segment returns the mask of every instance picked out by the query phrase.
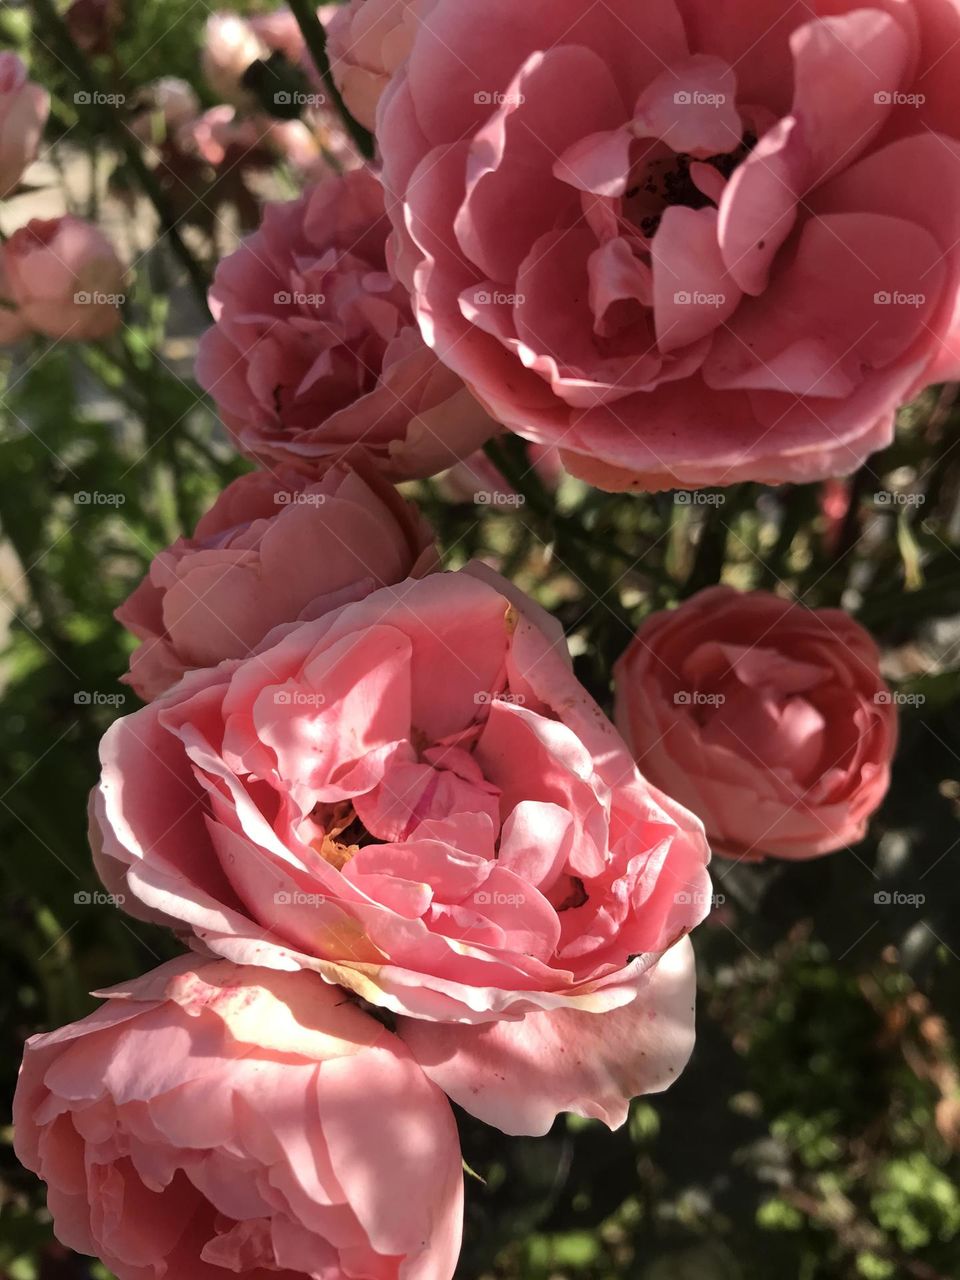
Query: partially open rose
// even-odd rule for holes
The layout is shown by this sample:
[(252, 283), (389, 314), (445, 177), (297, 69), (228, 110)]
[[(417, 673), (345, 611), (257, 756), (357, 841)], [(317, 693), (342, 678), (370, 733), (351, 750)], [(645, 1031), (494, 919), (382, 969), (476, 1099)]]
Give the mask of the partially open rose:
[(811, 610), (764, 592), (740, 593), (726, 586), (701, 591), (674, 612), (657, 613), (645, 622), (616, 668), (617, 721), (643, 773), (702, 818), (715, 852), (738, 859), (814, 857), (859, 842), (886, 791), (898, 732), (895, 700), (880, 675), (877, 648), (863, 628), (841, 610)]
[[(572, 674), (559, 629), (502, 579), (480, 567), (385, 588), (321, 618), (275, 632), (253, 657), (189, 674), (168, 694), (111, 727), (102, 744), (103, 778), (92, 799), (92, 840), (99, 874), (137, 915), (176, 926), (234, 962), (308, 968), (394, 1012), (460, 1027), (415, 1028), (410, 1042), (428, 1071), (443, 1073), (442, 1085), (459, 1103), (494, 1123), (537, 1132), (561, 1108), (620, 1121), (630, 1094), (664, 1086), (681, 1067), (692, 1045), (692, 968), (687, 944), (670, 950), (706, 913), (710, 898), (706, 844), (699, 821), (643, 781), (619, 736)], [(504, 1090), (504, 1072), (486, 1071), (487, 1090), (475, 1088), (475, 1058), (536, 1056), (538, 1043), (545, 1061)], [(470, 1025), (513, 1019), (476, 1045)], [(560, 1061), (571, 1042), (581, 1051)]]
[(181, 538), (155, 558), (145, 579), (116, 613), (117, 619), (144, 642), (133, 654), (127, 680), (144, 699), (156, 698), (191, 668), (213, 666), (225, 658), (243, 656), (252, 651), (274, 626), (319, 615), (384, 585), (438, 569), (439, 561), (431, 530), (395, 489), (358, 461), (354, 468), (340, 464), (314, 484), (290, 468), (246, 474), (225, 489), (189, 539)]
[(432, 475), (476, 450), (497, 428), (461, 383), (425, 345), (411, 315), (406, 291), (389, 276), (386, 257), (388, 228), (379, 181), (367, 170), (356, 170), (316, 184), (300, 200), (267, 206), (260, 229), (218, 267), (210, 300), (217, 324), (202, 337), (198, 359), (197, 378), (218, 402), (224, 420), (244, 452), (262, 461), (292, 465), (316, 475), (361, 444), (384, 474), (395, 480)]
[(960, 41), (960, 9), (950, 0), (886, 0), (786, 5), (782, 0), (614, 0), (591, 6), (572, 0), (427, 0), (412, 49), (381, 101), (377, 130), (396, 233), (397, 269), (411, 289), (424, 338), (499, 420), (535, 442), (558, 446), (572, 472), (608, 490), (809, 480), (849, 471), (890, 440), (895, 409), (922, 388), (960, 369), (957, 314), (960, 273), (960, 95), (947, 51)]
[(396, 1037), (316, 976), (185, 957), (105, 994), (111, 999), (86, 1019), (29, 1041), (14, 1105), (17, 1157), (48, 1183), (48, 1204), (59, 1240), (77, 1252), (99, 1256), (120, 1280), (198, 1280), (230, 1275), (255, 1280), (317, 1280), (345, 1276), (366, 1280), (451, 1280), (462, 1230), (463, 1184), (457, 1128), (449, 1106)]

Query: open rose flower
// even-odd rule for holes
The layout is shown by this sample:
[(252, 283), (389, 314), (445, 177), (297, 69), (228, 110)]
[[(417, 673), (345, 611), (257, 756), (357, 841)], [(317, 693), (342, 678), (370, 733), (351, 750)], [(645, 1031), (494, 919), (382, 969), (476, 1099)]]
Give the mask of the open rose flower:
[(375, 129), (377, 107), (390, 78), (406, 57), (412, 47), (421, 0), (350, 0), (347, 4), (338, 5), (328, 25), (327, 32), (332, 74), (350, 113), (369, 130)]
[(426, 340), (499, 420), (533, 441), (560, 447), (572, 472), (609, 490), (810, 480), (848, 472), (891, 439), (895, 409), (923, 387), (960, 370), (960, 329), (955, 322), (960, 276), (960, 95), (948, 50), (960, 39), (958, 5), (911, 0), (785, 6), (780, 0), (619, 0), (592, 7), (573, 0), (426, 0), (412, 50), (381, 101), (377, 130), (397, 240), (396, 270), (409, 286)]
[(34, 219), (14, 232), (0, 250), (6, 289), (24, 324), (33, 330), (54, 339), (79, 341), (106, 338), (120, 326), (125, 270), (109, 240), (97, 226), (71, 215), (46, 220)]
[[(620, 1122), (630, 1095), (665, 1086), (692, 1048), (692, 965), (686, 940), (657, 963), (706, 913), (710, 897), (706, 845), (699, 821), (645, 783), (618, 734), (573, 676), (559, 627), (493, 572), (475, 567), (386, 588), (317, 620), (275, 631), (255, 656), (188, 675), (166, 696), (112, 726), (102, 744), (103, 777), (92, 798), (91, 838), (99, 874), (136, 915), (177, 927), (234, 962), (311, 968), (376, 1005), (437, 1024), (408, 1023), (417, 1058), (455, 1100), (481, 1118), (512, 1131), (540, 1132), (562, 1108)], [(477, 1039), (470, 1026), (511, 1018)]]
[(0, 53), (0, 200), (10, 195), (18, 185), (25, 169), (35, 159), (49, 111), (49, 95), (41, 86), (29, 80), (24, 64), (15, 54), (5, 51)]
[(117, 619), (144, 642), (132, 657), (128, 681), (144, 699), (156, 698), (191, 668), (213, 666), (223, 659), (248, 655), (274, 626), (320, 615), (379, 587), (440, 568), (431, 530), (412, 507), (372, 470), (338, 465), (316, 484), (291, 469), (245, 475), (225, 489), (189, 539), (181, 538), (153, 560), (147, 577), (116, 613)]
[(645, 622), (616, 668), (617, 721), (645, 775), (702, 818), (715, 853), (754, 860), (767, 855), (790, 859), (808, 859), (859, 842), (887, 789), (897, 734), (897, 706), (880, 674), (877, 649), (869, 635), (842, 610), (810, 610), (763, 592), (743, 594), (725, 586), (702, 591), (675, 611), (655, 614)]
[(272, 971), (184, 957), (107, 994), (109, 1001), (84, 1020), (28, 1042), (14, 1105), (17, 1156), (48, 1183), (48, 1202), (58, 1240), (79, 1253), (99, 1256), (119, 1280), (190, 1280), (230, 1274), (254, 1280), (311, 1280), (347, 1276), (363, 1280), (449, 1280), (455, 1269), (462, 1228), (462, 1172), (457, 1129), (449, 1105), (396, 1037), (313, 974)]
[(289, 463), (316, 474), (360, 443), (391, 480), (436, 474), (478, 448), (496, 427), (459, 381), (424, 344), (412, 318), (406, 291), (388, 274), (386, 256), (388, 227), (380, 184), (368, 170), (356, 170), (318, 184), (297, 201), (267, 206), (260, 230), (219, 265), (210, 299), (217, 324), (201, 340), (197, 369), (199, 381), (217, 401), (224, 420), (243, 451), (260, 460)]

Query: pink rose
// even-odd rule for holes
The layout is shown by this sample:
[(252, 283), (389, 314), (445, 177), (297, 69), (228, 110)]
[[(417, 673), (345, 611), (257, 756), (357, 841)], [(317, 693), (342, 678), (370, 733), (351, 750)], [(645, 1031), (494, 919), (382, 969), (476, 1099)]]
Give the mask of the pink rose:
[(18, 185), (25, 169), (35, 159), (49, 111), (49, 94), (37, 84), (28, 79), (25, 66), (16, 54), (0, 51), (0, 200), (10, 195)]
[(223, 659), (248, 655), (276, 625), (311, 618), (387, 584), (440, 568), (432, 532), (416, 511), (370, 469), (358, 471), (339, 464), (314, 484), (292, 469), (246, 475), (229, 485), (199, 524), (192, 539), (181, 538), (153, 560), (148, 576), (116, 612), (117, 619), (145, 643), (132, 656), (127, 682), (147, 701), (164, 692), (190, 668), (214, 666)]
[(253, 657), (190, 674), (166, 696), (112, 726), (102, 744), (103, 776), (91, 800), (91, 836), (99, 874), (137, 916), (173, 926), (235, 962), (309, 968), (396, 1014), (423, 1066), (461, 1106), (511, 1132), (541, 1132), (561, 1108), (620, 1122), (631, 1094), (665, 1087), (692, 1049), (693, 976), (689, 945), (672, 946), (705, 916), (710, 895), (706, 845), (699, 821), (644, 782), (619, 736), (573, 675), (560, 628), (505, 581), (480, 565), (382, 589), (319, 619), (277, 630)]
[(533, 441), (557, 445), (572, 472), (608, 490), (810, 480), (849, 471), (891, 439), (895, 409), (927, 384), (960, 372), (958, 277), (960, 273), (960, 98), (949, 50), (960, 40), (960, 9), (954, 0), (877, 0), (873, 7), (838, 3), (788, 6), (780, 0), (617, 0), (594, 7), (571, 0), (427, 0), (411, 52), (381, 102), (377, 129), (396, 236), (396, 268), (410, 287), (425, 339), (499, 420)]
[(14, 1104), (17, 1158), (48, 1183), (48, 1204), (59, 1240), (78, 1253), (98, 1255), (120, 1280), (165, 1276), (179, 1280), (226, 1274), (296, 1280), (346, 1275), (381, 1280), (450, 1280), (460, 1247), (463, 1193), (459, 1141), (451, 1109), (397, 1038), (312, 974), (284, 973), (185, 956), (106, 994), (110, 1000), (83, 1021), (29, 1040)]
[(107, 337), (120, 326), (125, 271), (110, 241), (97, 226), (71, 215), (47, 220), (34, 219), (13, 233), (1, 250), (8, 292), (25, 325), (53, 339), (88, 340)]
[(328, 47), (333, 77), (351, 114), (370, 131), (375, 127), (377, 106), (391, 76), (407, 56), (413, 43), (418, 13), (423, 0), (351, 0), (338, 6), (328, 25)]
[(870, 636), (844, 612), (831, 609), (811, 610), (764, 592), (742, 594), (725, 586), (702, 591), (674, 611), (658, 613), (646, 621), (616, 667), (617, 721), (645, 775), (702, 818), (715, 852), (732, 858), (756, 860), (766, 855), (791, 859), (812, 858), (860, 841), (886, 790), (898, 731), (895, 702), (879, 671), (877, 650)]
[(388, 227), (380, 184), (363, 168), (320, 183), (296, 201), (267, 206), (260, 230), (218, 266), (210, 301), (217, 323), (201, 340), (196, 376), (218, 403), (224, 420), (244, 452), (260, 460), (292, 464), (307, 472), (321, 471), (360, 443), (391, 480), (434, 474), (475, 450), (496, 428), (461, 384), (425, 346), (412, 319), (406, 291), (389, 276), (385, 252)]

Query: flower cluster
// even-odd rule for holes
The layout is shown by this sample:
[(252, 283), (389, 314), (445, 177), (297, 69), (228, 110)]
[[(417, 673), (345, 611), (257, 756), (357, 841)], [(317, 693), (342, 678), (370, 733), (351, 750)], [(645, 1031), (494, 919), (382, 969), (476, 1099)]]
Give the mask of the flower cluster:
[[(320, 1280), (450, 1280), (459, 1250), (464, 1195), (452, 1102), (507, 1134), (543, 1135), (562, 1111), (620, 1126), (632, 1098), (670, 1085), (694, 1049), (692, 933), (710, 910), (709, 856), (811, 858), (860, 839), (887, 786), (897, 715), (871, 639), (846, 615), (718, 586), (644, 622), (616, 671), (618, 731), (576, 677), (560, 624), (485, 563), (443, 573), (431, 529), (394, 483), (452, 470), (446, 492), (519, 497), (478, 448), (506, 426), (526, 438), (548, 502), (561, 466), (606, 490), (800, 479), (846, 473), (888, 438), (895, 407), (954, 364), (960, 255), (953, 230), (960, 201), (951, 83), (930, 65), (931, 5), (833, 6), (770, 25), (770, 5), (740, 0), (614, 0), (593, 9), (569, 0), (355, 0), (329, 22), (334, 80), (359, 122), (375, 131), (379, 165), (313, 175), (299, 198), (266, 207), (257, 231), (217, 267), (197, 370), (238, 450), (259, 468), (228, 486), (196, 529), (160, 553), (117, 617), (141, 641), (126, 678), (147, 704), (108, 729), (90, 807), (90, 845), (104, 887), (131, 916), (170, 928), (192, 953), (109, 993), (91, 1018), (29, 1042), (17, 1098), (17, 1153), (47, 1181), (59, 1238), (102, 1259), (119, 1278), (234, 1274)], [(255, 115), (258, 65), (308, 65), (299, 25), (284, 11), (251, 19), (211, 17), (202, 66), (227, 106), (202, 115), (188, 85), (159, 81), (141, 133), (160, 115), (167, 164), (191, 149), (220, 165)], [(119, 266), (96, 230), (71, 218), (25, 227), (2, 250), (3, 323), (61, 336), (103, 336), (116, 318), (66, 296), (121, 288)], [(0, 68), (0, 188), (11, 189), (36, 146), (46, 101), (10, 62)]]

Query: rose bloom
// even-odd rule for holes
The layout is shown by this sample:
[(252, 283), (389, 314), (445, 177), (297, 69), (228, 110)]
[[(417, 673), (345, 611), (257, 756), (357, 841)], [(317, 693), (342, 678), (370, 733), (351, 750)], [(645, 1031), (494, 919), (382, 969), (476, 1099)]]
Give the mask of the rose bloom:
[(110, 336), (121, 324), (119, 305), (126, 274), (112, 244), (97, 226), (71, 215), (46, 220), (34, 219), (14, 232), (2, 247), (2, 263), (10, 297), (27, 327), (54, 339), (89, 340)]
[(907, 0), (786, 6), (779, 0), (617, 0), (593, 8), (575, 0), (426, 0), (412, 50), (381, 101), (377, 132), (397, 240), (396, 270), (411, 288), (425, 340), (502, 422), (533, 441), (560, 446), (570, 471), (608, 490), (814, 480), (849, 471), (891, 439), (895, 409), (925, 386), (960, 370), (960, 331), (955, 324), (960, 266), (960, 146), (954, 59), (945, 55), (960, 39), (957, 4)]
[(276, 972), (187, 956), (108, 993), (109, 1001), (82, 1021), (28, 1041), (14, 1105), (16, 1155), (45, 1181), (57, 1238), (71, 1250), (98, 1256), (120, 1280), (165, 1276), (190, 1280), (231, 1273), (255, 1280), (316, 1280), (344, 1276), (367, 1280), (448, 1280), (454, 1273), (462, 1229), (462, 1170), (457, 1130), (450, 1106), (396, 1037), (313, 974)]
[(725, 586), (699, 592), (675, 611), (656, 614), (646, 621), (616, 667), (616, 719), (645, 775), (702, 818), (715, 853), (752, 861), (766, 855), (791, 859), (812, 858), (860, 841), (887, 788), (897, 735), (897, 706), (879, 671), (879, 654), (870, 636), (844, 612), (830, 609), (810, 610), (763, 592), (743, 594)]
[(145, 700), (159, 696), (190, 668), (214, 666), (223, 659), (247, 655), (278, 624), (314, 617), (387, 584), (440, 568), (432, 532), (413, 507), (370, 469), (338, 465), (316, 484), (291, 469), (247, 474), (226, 487), (190, 538), (181, 538), (153, 560), (147, 577), (115, 614), (118, 620), (145, 643), (134, 653), (126, 680)]
[(573, 675), (560, 628), (508, 583), (480, 565), (383, 589), (318, 619), (275, 631), (254, 656), (189, 674), (164, 697), (112, 726), (102, 744), (103, 775), (91, 802), (91, 837), (99, 874), (133, 914), (178, 928), (234, 962), (310, 968), (375, 1004), (415, 1019), (402, 1024), (419, 1060), (458, 1104), (511, 1132), (545, 1132), (559, 1109), (620, 1122), (631, 1095), (666, 1086), (693, 1046), (693, 973), (687, 934), (709, 909), (708, 851), (699, 821), (645, 783), (620, 737)]
[(35, 159), (49, 111), (49, 96), (43, 88), (28, 79), (25, 66), (16, 54), (0, 51), (0, 199), (9, 196), (18, 185), (25, 169)]
[(360, 443), (389, 478), (396, 480), (435, 474), (478, 448), (496, 427), (462, 385), (425, 346), (412, 319), (406, 292), (388, 273), (386, 255), (387, 224), (380, 184), (363, 168), (319, 183), (296, 201), (267, 206), (260, 230), (218, 266), (210, 300), (216, 324), (200, 341), (197, 378), (218, 403), (222, 417), (244, 452), (264, 462), (288, 462), (307, 472), (321, 471)]
[(337, 7), (327, 27), (328, 48), (334, 80), (350, 113), (369, 130), (375, 129), (377, 106), (391, 76), (407, 56), (412, 46), (422, 0), (352, 0)]

